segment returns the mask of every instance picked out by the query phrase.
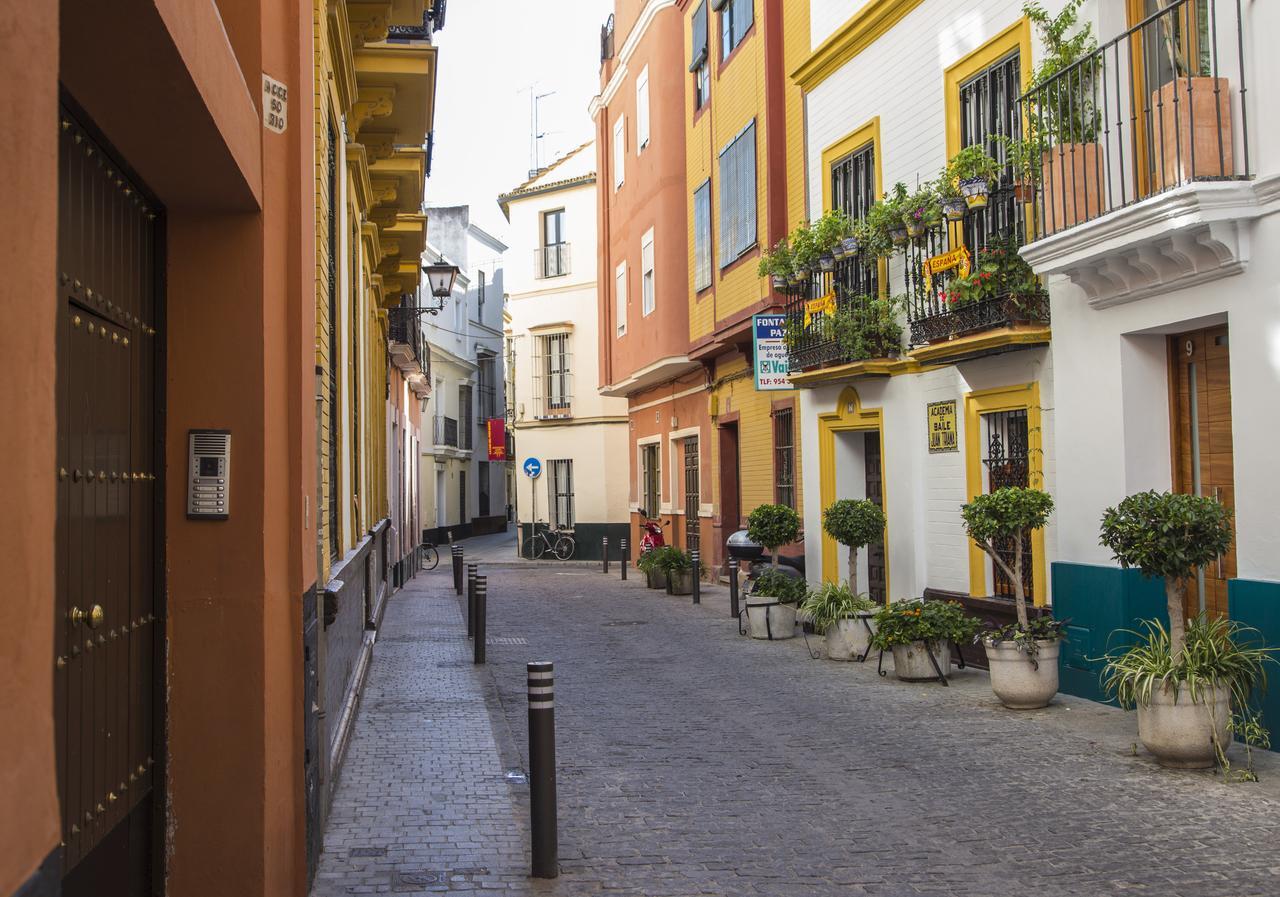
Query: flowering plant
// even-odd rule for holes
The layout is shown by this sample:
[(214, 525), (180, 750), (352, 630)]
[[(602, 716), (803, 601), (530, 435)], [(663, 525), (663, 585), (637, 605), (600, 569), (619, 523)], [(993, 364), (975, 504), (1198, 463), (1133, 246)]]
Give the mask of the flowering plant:
[(921, 641), (966, 643), (972, 640), (980, 625), (979, 620), (966, 612), (958, 602), (943, 601), (902, 600), (890, 603), (876, 613), (876, 632), (872, 642), (877, 648), (885, 649)]
[(917, 235), (940, 224), (942, 219), (942, 215), (938, 194), (933, 183), (925, 183), (903, 201), (901, 208), (903, 221), (911, 232)]
[(1043, 304), (1046, 294), (1041, 282), (1030, 266), (1019, 254), (1016, 242), (1011, 239), (994, 239), (978, 251), (976, 262), (967, 276), (954, 278), (939, 291), (939, 297), (948, 309), (976, 303), (999, 296), (1007, 296), (1021, 309), (1033, 309)]

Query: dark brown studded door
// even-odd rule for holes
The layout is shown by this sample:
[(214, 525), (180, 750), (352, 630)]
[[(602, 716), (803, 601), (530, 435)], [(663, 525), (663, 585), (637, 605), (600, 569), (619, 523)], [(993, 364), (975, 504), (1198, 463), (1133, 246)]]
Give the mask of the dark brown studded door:
[(159, 518), (158, 383), (158, 210), (99, 143), (64, 109), (61, 113), (57, 301), (60, 313), (58, 338), (57, 601), (54, 674), (58, 733), (59, 787), (63, 817), (64, 895), (142, 895), (151, 893), (153, 784), (158, 773), (155, 740), (160, 615), (155, 598), (158, 586), (156, 529)]

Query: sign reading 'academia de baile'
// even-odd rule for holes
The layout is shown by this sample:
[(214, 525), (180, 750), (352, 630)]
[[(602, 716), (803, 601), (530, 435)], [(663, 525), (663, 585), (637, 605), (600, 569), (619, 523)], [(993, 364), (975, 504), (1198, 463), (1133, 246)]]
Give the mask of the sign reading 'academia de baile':
[(956, 400), (928, 403), (929, 453), (953, 452), (958, 451), (956, 419)]

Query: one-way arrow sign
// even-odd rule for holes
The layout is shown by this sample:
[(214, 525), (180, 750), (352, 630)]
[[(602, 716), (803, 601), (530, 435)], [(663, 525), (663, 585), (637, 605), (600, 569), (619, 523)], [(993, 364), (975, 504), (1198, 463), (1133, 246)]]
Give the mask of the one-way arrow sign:
[(527, 458), (523, 465), (523, 470), (526, 475), (531, 478), (535, 478), (539, 477), (542, 471), (542, 463), (536, 458)]

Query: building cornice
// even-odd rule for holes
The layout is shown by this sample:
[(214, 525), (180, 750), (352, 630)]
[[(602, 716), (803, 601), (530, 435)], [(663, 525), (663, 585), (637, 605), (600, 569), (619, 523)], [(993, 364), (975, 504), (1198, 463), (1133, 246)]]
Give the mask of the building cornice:
[(594, 119), (602, 107), (610, 103), (626, 79), (628, 72), (627, 63), (638, 47), (657, 15), (663, 10), (677, 5), (677, 0), (650, 0), (642, 10), (617, 55), (618, 63), (609, 81), (599, 95), (593, 98), (589, 106), (589, 114)]
[(920, 5), (923, 0), (870, 0), (812, 53), (790, 76), (805, 92), (811, 91), (886, 33), (910, 12)]

